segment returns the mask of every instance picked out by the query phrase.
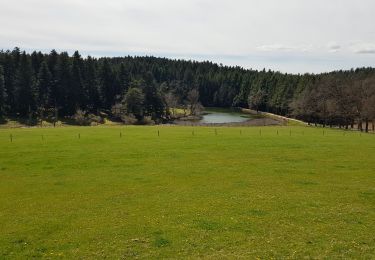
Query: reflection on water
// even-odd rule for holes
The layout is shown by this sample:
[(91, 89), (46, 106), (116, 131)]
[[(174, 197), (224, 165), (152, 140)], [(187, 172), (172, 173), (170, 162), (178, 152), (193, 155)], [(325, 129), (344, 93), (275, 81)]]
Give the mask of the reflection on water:
[(205, 111), (203, 118), (199, 121), (200, 123), (211, 124), (216, 124), (235, 123), (239, 123), (247, 121), (250, 118), (244, 117), (244, 115), (240, 113), (229, 112), (225, 112), (219, 111), (221, 112), (211, 111)]

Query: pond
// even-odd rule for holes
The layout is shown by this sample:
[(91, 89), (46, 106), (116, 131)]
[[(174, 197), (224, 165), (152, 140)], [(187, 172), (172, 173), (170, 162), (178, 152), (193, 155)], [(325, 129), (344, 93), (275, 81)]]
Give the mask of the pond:
[(250, 119), (249, 115), (244, 114), (240, 112), (230, 109), (218, 109), (212, 108), (214, 109), (206, 109), (203, 114), (203, 118), (199, 121), (199, 123), (206, 124), (217, 124), (236, 123), (240, 123), (248, 121)]

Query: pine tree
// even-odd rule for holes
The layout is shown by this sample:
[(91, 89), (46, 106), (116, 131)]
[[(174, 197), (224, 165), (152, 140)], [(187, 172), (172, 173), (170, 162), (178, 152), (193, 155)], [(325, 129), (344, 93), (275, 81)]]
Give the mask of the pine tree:
[(56, 75), (56, 70), (59, 57), (59, 54), (55, 51), (57, 50), (52, 50), (48, 56), (47, 62), (48, 64), (49, 69), (53, 77), (57, 76)]
[(155, 120), (162, 118), (165, 114), (165, 105), (162, 96), (159, 92), (155, 85), (154, 79), (152, 73), (148, 72), (145, 77), (147, 79), (144, 81), (140, 81), (140, 84), (143, 90), (145, 100), (144, 105), (145, 115), (151, 116), (152, 119)]
[(110, 109), (115, 102), (116, 92), (116, 88), (115, 88), (113, 72), (109, 63), (107, 59), (104, 59), (103, 62), (100, 74), (100, 84), (101, 94), (103, 102), (103, 105), (105, 109)]
[(55, 113), (60, 114), (64, 116), (69, 115), (73, 115), (75, 111), (71, 111), (71, 107), (67, 106), (70, 98), (69, 93), (70, 95), (69, 89), (71, 84), (71, 80), (70, 61), (69, 56), (66, 52), (62, 52), (59, 56), (58, 62), (56, 68), (56, 79), (55, 100), (54, 99), (55, 106)]
[(86, 70), (86, 79), (85, 84), (87, 88), (88, 102), (88, 109), (96, 113), (101, 107), (101, 103), (99, 86), (99, 82), (97, 74), (96, 62), (93, 58), (89, 56), (87, 59), (85, 72)]
[(17, 111), (21, 117), (29, 116), (36, 112), (36, 98), (37, 94), (35, 90), (35, 81), (33, 76), (31, 63), (28, 57), (24, 51), (21, 55), (19, 63), (19, 67), (17, 71), (15, 83), (16, 93)]
[(144, 115), (144, 95), (142, 92), (142, 90), (136, 87), (131, 87), (127, 93), (124, 99), (125, 109), (126, 107), (126, 112), (130, 115), (134, 115), (137, 120), (140, 121), (143, 119)]
[(5, 83), (3, 67), (1, 65), (0, 68), (0, 118), (1, 118), (5, 115), (6, 109), (6, 101), (7, 97), (6, 94)]
[(54, 104), (53, 103), (50, 99), (50, 96), (52, 84), (52, 75), (49, 70), (48, 66), (46, 62), (42, 62), (37, 76), (36, 83), (36, 89), (38, 94), (37, 97), (37, 104), (39, 109), (45, 109)]
[(86, 90), (84, 86), (82, 75), (81, 70), (82, 72), (82, 60), (80, 55), (78, 51), (76, 51), (73, 56), (72, 62), (71, 73), (71, 83), (69, 87), (69, 94), (68, 109), (71, 114), (74, 114), (76, 110), (80, 108), (85, 109), (87, 104), (86, 98), (87, 98)]
[(34, 51), (31, 55), (31, 63), (33, 70), (34, 74), (38, 74), (39, 71), (42, 63), (44, 59), (43, 54), (40, 52), (38, 52)]
[(52, 50), (48, 56), (47, 59), (48, 67), (51, 74), (51, 84), (49, 96), (49, 99), (51, 103), (51, 106), (55, 107), (57, 101), (58, 95), (58, 74), (57, 70), (58, 68), (59, 54), (54, 50)]
[(15, 47), (11, 53), (15, 64), (15, 67), (18, 68), (20, 62), (21, 56), (21, 52), (19, 48), (17, 47)]
[(16, 112), (16, 101), (15, 84), (15, 80), (17, 69), (16, 65), (15, 64), (14, 58), (11, 52), (7, 51), (4, 58), (3, 62), (4, 82), (7, 96), (6, 100), (6, 104), (9, 109), (9, 114), (14, 115)]
[(131, 77), (129, 71), (126, 67), (124, 63), (121, 63), (119, 73), (120, 88), (120, 92), (121, 94), (125, 94), (127, 91), (129, 87), (129, 85), (131, 81)]

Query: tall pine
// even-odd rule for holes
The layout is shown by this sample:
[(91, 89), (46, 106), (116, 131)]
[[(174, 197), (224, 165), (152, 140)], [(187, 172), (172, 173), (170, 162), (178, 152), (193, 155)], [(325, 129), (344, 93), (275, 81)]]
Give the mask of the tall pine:
[(145, 100), (144, 104), (145, 108), (145, 115), (151, 116), (153, 120), (156, 120), (162, 118), (164, 114), (165, 110), (165, 105), (163, 101), (162, 97), (155, 85), (153, 74), (151, 72), (147, 72), (145, 78), (146, 79), (144, 82), (143, 89)]
[(68, 94), (70, 98), (68, 100), (68, 109), (70, 114), (74, 114), (76, 110), (80, 108), (85, 109), (86, 107), (86, 100), (87, 96), (82, 76), (83, 64), (82, 59), (78, 51), (76, 51), (73, 56), (72, 62), (71, 73), (71, 83), (69, 87), (69, 92)]
[(68, 102), (70, 98), (69, 94), (70, 94), (69, 90), (71, 83), (71, 79), (70, 60), (69, 56), (66, 52), (62, 52), (59, 57), (56, 68), (56, 88), (55, 92), (56, 94), (54, 102), (55, 104), (56, 115), (58, 116), (62, 115), (63, 116), (68, 116), (72, 115), (72, 109), (68, 106)]
[(16, 100), (15, 85), (15, 81), (17, 69), (16, 65), (15, 60), (12, 53), (8, 50), (4, 55), (3, 66), (4, 78), (4, 82), (7, 93), (6, 103), (9, 108), (9, 114), (14, 115), (16, 112)]
[(48, 67), (51, 74), (51, 84), (49, 96), (49, 99), (51, 103), (51, 106), (55, 107), (58, 96), (59, 95), (58, 90), (58, 73), (57, 71), (59, 59), (59, 54), (54, 50), (52, 50), (48, 56), (47, 61)]
[(30, 60), (29, 59), (25, 52), (23, 52), (20, 57), (19, 66), (17, 71), (15, 83), (17, 111), (21, 117), (31, 116), (36, 110), (36, 98), (37, 94), (35, 90), (35, 81), (33, 76), (33, 72)]
[(96, 62), (93, 58), (89, 56), (87, 59), (85, 72), (86, 70), (86, 77), (85, 84), (87, 88), (87, 92), (88, 98), (87, 102), (88, 108), (91, 112), (93, 112), (97, 113), (101, 106), (100, 92), (99, 87), (99, 82), (97, 72)]
[(101, 94), (103, 102), (103, 105), (105, 109), (110, 109), (114, 103), (115, 102), (116, 92), (116, 88), (114, 82), (113, 72), (109, 63), (108, 59), (105, 58), (103, 61), (100, 74), (100, 82)]
[(6, 97), (5, 83), (3, 67), (1, 65), (0, 68), (0, 118), (1, 118), (5, 115), (6, 109), (6, 101), (7, 95)]
[(120, 67), (119, 73), (120, 89), (120, 94), (125, 94), (127, 91), (129, 87), (131, 80), (130, 72), (129, 71), (123, 62), (122, 64), (121, 62)]
[(50, 99), (51, 90), (52, 86), (52, 75), (49, 70), (49, 68), (46, 62), (42, 62), (38, 73), (36, 82), (37, 98), (37, 102), (38, 108), (44, 110), (48, 108), (53, 105), (53, 103)]

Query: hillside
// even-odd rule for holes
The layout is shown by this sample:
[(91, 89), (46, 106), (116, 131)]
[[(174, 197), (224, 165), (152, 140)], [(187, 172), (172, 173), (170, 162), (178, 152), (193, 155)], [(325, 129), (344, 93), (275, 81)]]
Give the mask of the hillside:
[[(162, 122), (168, 119), (168, 108), (187, 106), (190, 100), (189, 93), (194, 90), (198, 91), (196, 99), (205, 107), (250, 107), (257, 110), (291, 116), (313, 123), (346, 126), (369, 122), (375, 118), (375, 69), (365, 68), (348, 71), (338, 71), (330, 73), (297, 75), (268, 71), (247, 70), (240, 67), (229, 67), (207, 62), (200, 62), (149, 57), (82, 58), (78, 51), (71, 57), (66, 52), (58, 53), (52, 50), (48, 55), (38, 52), (26, 53), (15, 47), (14, 51), (0, 51), (0, 115), (27, 118), (53, 118), (74, 116), (78, 109), (97, 115), (100, 111), (113, 114), (114, 106), (128, 114), (138, 113), (139, 120), (147, 116), (158, 122)], [(128, 100), (139, 100), (136, 104), (127, 104), (126, 97), (129, 89), (139, 89), (138, 93), (132, 93)], [(120, 104), (125, 104), (123, 110)]]

